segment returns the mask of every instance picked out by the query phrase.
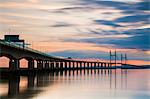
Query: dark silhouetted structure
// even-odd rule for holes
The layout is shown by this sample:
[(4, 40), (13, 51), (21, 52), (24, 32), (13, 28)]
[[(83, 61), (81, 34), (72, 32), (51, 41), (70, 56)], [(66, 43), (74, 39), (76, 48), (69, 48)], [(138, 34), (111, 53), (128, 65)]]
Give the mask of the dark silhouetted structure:
[(2, 41), (13, 42), (18, 43), (22, 43), (24, 49), (25, 44), (25, 40), (19, 39), (19, 35), (4, 35), (4, 40)]

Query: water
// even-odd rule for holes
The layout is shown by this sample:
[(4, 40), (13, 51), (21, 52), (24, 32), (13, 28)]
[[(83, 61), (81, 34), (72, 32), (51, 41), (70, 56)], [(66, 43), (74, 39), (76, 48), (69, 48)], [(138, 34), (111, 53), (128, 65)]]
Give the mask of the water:
[(16, 76), (12, 75), (7, 79), (1, 79), (0, 86), (0, 95), (2, 99), (150, 99), (150, 80), (149, 73), (150, 75), (150, 70), (146, 69), (138, 70), (121, 70), (117, 69), (119, 70), (91, 70), (73, 71), (49, 73), (33, 75)]

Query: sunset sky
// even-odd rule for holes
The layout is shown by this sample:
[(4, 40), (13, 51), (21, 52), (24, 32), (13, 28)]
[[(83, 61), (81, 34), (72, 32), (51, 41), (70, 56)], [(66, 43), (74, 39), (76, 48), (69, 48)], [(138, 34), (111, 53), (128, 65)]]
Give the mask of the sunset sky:
[(150, 59), (149, 54), (150, 56), (149, 36), (150, 38), (150, 27), (148, 18), (150, 17), (149, 4), (149, 0), (0, 0), (0, 38), (2, 39), (4, 35), (9, 34), (9, 30), (11, 34), (20, 34), (21, 38), (26, 40), (27, 42), (31, 44), (30, 47), (43, 51), (51, 55), (66, 57), (70, 56), (74, 58), (94, 58), (109, 59), (109, 51), (112, 50), (112, 51), (116, 50), (118, 53), (118, 58), (120, 58), (120, 53), (127, 53), (129, 60), (134, 60), (147, 61), (146, 65)]

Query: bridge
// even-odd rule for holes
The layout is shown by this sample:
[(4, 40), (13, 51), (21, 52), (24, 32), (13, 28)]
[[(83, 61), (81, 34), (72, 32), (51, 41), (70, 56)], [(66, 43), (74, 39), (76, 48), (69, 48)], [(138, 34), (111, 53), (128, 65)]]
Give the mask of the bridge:
[[(26, 59), (28, 62), (28, 70), (62, 70), (71, 70), (84, 69), (101, 68), (110, 69), (115, 68), (112, 65), (117, 63), (104, 62), (92, 61), (87, 61), (77, 60), (69, 58), (64, 58), (52, 56), (47, 54), (40, 51), (35, 50), (30, 48), (26, 46), (22, 46), (13, 42), (9, 42), (4, 40), (0, 40), (0, 57), (6, 56), (5, 57), (9, 58), (9, 70), (12, 71), (16, 71), (20, 70), (20, 62), (18, 62), (22, 59)], [(35, 69), (35, 64), (38, 65), (36, 67)]]

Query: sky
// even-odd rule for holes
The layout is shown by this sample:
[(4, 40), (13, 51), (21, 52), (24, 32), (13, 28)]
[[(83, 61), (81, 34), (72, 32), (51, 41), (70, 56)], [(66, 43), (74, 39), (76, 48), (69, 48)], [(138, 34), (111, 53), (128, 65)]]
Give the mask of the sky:
[(57, 56), (79, 58), (91, 58), (109, 60), (109, 50), (117, 51), (117, 59), (120, 59), (120, 54), (123, 53), (123, 54), (127, 53), (128, 59), (140, 64), (136, 61), (142, 62), (146, 62), (146, 64), (150, 64), (148, 61), (150, 61), (150, 50), (149, 41), (150, 33), (149, 35), (150, 27), (149, 23), (150, 7), (150, 0), (0, 0), (0, 38), (2, 39), (4, 35), (9, 34), (20, 34), (21, 38), (26, 40), (26, 42), (31, 44), (30, 47), (47, 53), (51, 55)]

